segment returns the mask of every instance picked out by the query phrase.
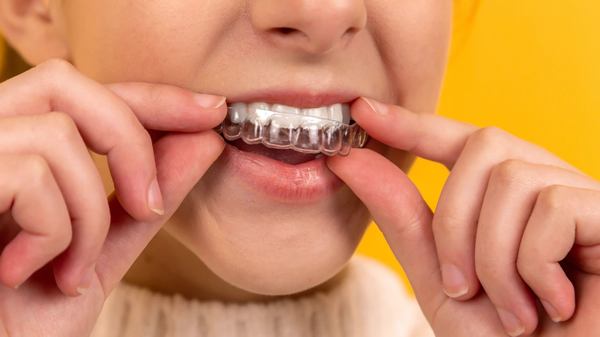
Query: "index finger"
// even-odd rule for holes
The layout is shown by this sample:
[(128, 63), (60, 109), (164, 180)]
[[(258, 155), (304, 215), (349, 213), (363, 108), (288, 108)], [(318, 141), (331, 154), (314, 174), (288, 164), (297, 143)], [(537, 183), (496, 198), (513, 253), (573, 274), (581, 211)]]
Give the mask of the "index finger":
[[(384, 157), (369, 149), (353, 149), (347, 157), (334, 156), (327, 159), (327, 163), (331, 170), (346, 183), (355, 194), (367, 207), (375, 222), (380, 229), (398, 261), (406, 273), (425, 315), (430, 321), (437, 310), (447, 299), (443, 294), (440, 268), (436, 252), (431, 224), (433, 214), (416, 187), (405, 173)], [(376, 171), (371, 169), (376, 166)]]
[[(225, 115), (226, 108), (222, 106), (215, 111), (204, 108), (199, 103), (194, 107), (193, 92), (181, 88), (166, 90), (167, 86), (144, 84), (112, 85), (110, 89), (81, 74), (75, 67), (64, 61), (52, 60), (41, 65), (0, 85), (0, 116), (41, 114), (53, 111), (62, 111), (72, 118), (87, 146), (94, 152), (107, 155), (110, 168), (119, 200), (127, 212), (138, 220), (149, 221), (162, 212), (162, 197), (156, 181), (156, 169), (151, 139), (144, 126), (152, 127), (161, 130), (172, 127), (177, 131), (201, 131), (214, 127)], [(72, 202), (68, 205), (73, 217), (78, 218), (84, 217), (84, 211)], [(164, 113), (178, 110), (177, 114)], [(204, 124), (198, 120), (206, 120)], [(203, 115), (210, 116), (203, 119)]]
[(387, 145), (410, 152), (425, 159), (441, 163), (449, 168), (453, 167), (460, 155), (470, 135), (479, 129), (475, 126), (434, 114), (424, 113), (416, 113), (399, 106), (381, 103), (372, 99), (360, 98), (351, 105), (351, 116), (370, 136)]
[(225, 97), (198, 93), (182, 88), (167, 85), (134, 82), (114, 83), (105, 86), (122, 99), (132, 110), (144, 128), (159, 131), (194, 132), (209, 130), (219, 125), (225, 117), (226, 108), (224, 104), (226, 100)]

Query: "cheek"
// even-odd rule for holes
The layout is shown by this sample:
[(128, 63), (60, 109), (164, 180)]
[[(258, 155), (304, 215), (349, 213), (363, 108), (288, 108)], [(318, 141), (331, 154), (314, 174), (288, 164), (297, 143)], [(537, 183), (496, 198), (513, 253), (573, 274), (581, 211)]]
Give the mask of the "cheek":
[(401, 0), (393, 4), (389, 1), (371, 1), (370, 15), (374, 19), (370, 21), (370, 30), (378, 42), (380, 52), (395, 88), (396, 99), (395, 103), (414, 111), (432, 113), (436, 110), (448, 57), (450, 42), (452, 19), (452, 0), (425, 0), (419, 1)]
[(68, 39), (72, 61), (81, 72), (102, 83), (120, 81), (139, 81), (181, 85), (192, 82), (192, 76), (196, 75), (227, 32), (227, 27), (242, 9), (238, 0), (203, 1), (185, 0), (90, 0), (88, 1), (70, 1), (65, 6)]
[[(201, 182), (187, 199), (174, 218), (168, 229), (172, 234), (192, 251), (216, 274), (225, 281), (237, 287), (250, 292), (265, 295), (284, 295), (300, 292), (323, 283), (337, 274), (349, 260), (356, 249), (370, 221), (370, 217), (365, 207), (346, 186), (333, 197), (312, 205), (283, 205), (260, 201), (252, 192), (221, 193)], [(208, 192), (211, 199), (206, 198)]]

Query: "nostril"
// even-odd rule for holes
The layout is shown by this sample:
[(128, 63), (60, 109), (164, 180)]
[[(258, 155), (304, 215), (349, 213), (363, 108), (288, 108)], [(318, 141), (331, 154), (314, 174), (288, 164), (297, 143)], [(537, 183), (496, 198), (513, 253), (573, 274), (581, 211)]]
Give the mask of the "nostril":
[(283, 35), (288, 35), (296, 31), (297, 31), (297, 29), (286, 27), (281, 27), (279, 28), (275, 28), (274, 30)]
[(292, 40), (300, 37), (304, 38), (308, 38), (308, 36), (302, 31), (298, 29), (289, 27), (278, 27), (276, 28), (271, 28), (273, 29), (269, 30), (280, 37), (287, 39), (292, 39)]
[(351, 28), (349, 28), (343, 33), (341, 37), (342, 39), (345, 43), (349, 43), (353, 38), (353, 36), (357, 35), (357, 33), (361, 30), (352, 26)]
[(354, 35), (358, 33), (361, 29), (354, 27), (350, 27), (352, 28), (348, 28), (344, 33), (344, 35)]

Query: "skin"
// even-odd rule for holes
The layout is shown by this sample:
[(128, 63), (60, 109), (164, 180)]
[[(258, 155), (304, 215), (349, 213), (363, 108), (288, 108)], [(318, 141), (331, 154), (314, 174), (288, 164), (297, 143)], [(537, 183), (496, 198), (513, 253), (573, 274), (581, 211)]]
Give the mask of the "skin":
[[(254, 1), (246, 11), (239, 1), (210, 2), (194, 1), (130, 2), (127, 10), (119, 9), (122, 5), (71, 1), (55, 8), (64, 18), (62, 39), (67, 40), (70, 60), (85, 75), (102, 83), (137, 81), (172, 85), (200, 92), (235, 97), (250, 91), (261, 91), (276, 88), (311, 88), (311, 93), (344, 91), (410, 107), (419, 111), (434, 112), (445, 65), (449, 39), (451, 2), (439, 0), (393, 7), (394, 13), (386, 12), (390, 2), (366, 4), (360, 1), (335, 1), (317, 6), (308, 2), (286, 4), (275, 1)], [(370, 221), (364, 206), (347, 187), (327, 199), (308, 204), (289, 205), (263, 198), (258, 192), (244, 187), (243, 183), (218, 160), (194, 188), (165, 228), (167, 232), (184, 245), (222, 279), (252, 294), (287, 295), (317, 286), (336, 275), (350, 258)], [(411, 45), (414, 50), (428, 50), (429, 58), (422, 58), (418, 52), (408, 53), (406, 59), (393, 58), (400, 45)], [(204, 293), (200, 272), (183, 292), (193, 295)], [(282, 37), (272, 28), (295, 26), (303, 33)], [(415, 14), (413, 21), (386, 20), (387, 16), (401, 17), (406, 10)], [(416, 27), (420, 17), (439, 23), (423, 29)], [(193, 256), (173, 257), (185, 266), (197, 262)], [(387, 31), (403, 32), (393, 40), (387, 39)], [(329, 21), (334, 12), (342, 18), (337, 25)], [(365, 26), (367, 12), (375, 17), (369, 27)], [(261, 8), (269, 8), (277, 15), (267, 16)], [(203, 48), (190, 48), (190, 41), (196, 41)], [(311, 278), (291, 278), (287, 275), (311, 275)], [(162, 291), (172, 291), (146, 282), (145, 284)], [(140, 283), (139, 277), (132, 273), (127, 278)], [(175, 274), (189, 274), (189, 268), (183, 268)], [(138, 263), (139, 275), (146, 269)], [(236, 205), (237, 212), (230, 212), (231, 205)], [(331, 34), (322, 36), (322, 30), (329, 30)], [(132, 34), (114, 34), (125, 30)], [(308, 42), (302, 34), (311, 34)], [(282, 251), (275, 259), (273, 251)], [(165, 284), (179, 284), (168, 279)], [(319, 62), (310, 61), (316, 57), (322, 58)], [(382, 39), (377, 46), (373, 39)], [(164, 29), (152, 29), (156, 24)], [(93, 55), (105, 55), (99, 60)], [(429, 73), (418, 69), (432, 69)], [(398, 161), (410, 160), (405, 156)]]
[[(410, 1), (310, 0), (143, 1), (137, 0), (44, 1), (0, 0), (0, 29), (28, 61), (40, 66), (0, 85), (0, 180), (7, 185), (0, 199), (5, 214), (0, 238), (6, 246), (0, 258), (0, 322), (7, 335), (37, 336), (52, 331), (61, 336), (79, 336), (90, 332), (105, 299), (121, 278), (166, 293), (181, 291), (189, 297), (227, 301), (267, 301), (291, 295), (298, 297), (317, 290), (326, 290), (344, 277), (343, 270), (373, 216), (408, 275), (425, 315), (438, 336), (525, 334), (549, 336), (584, 335), (595, 327), (599, 300), (597, 229), (600, 184), (541, 148), (493, 128), (481, 129), (434, 115), (448, 54), (452, 2), (445, 0)], [(338, 89), (360, 98), (352, 104), (352, 117), (373, 137), (366, 149), (354, 149), (349, 156), (328, 158), (329, 168), (348, 185), (317, 202), (287, 203), (267, 198), (247, 186), (219, 159), (225, 143), (212, 129), (225, 117), (224, 97), (235, 100), (249, 91), (282, 89), (307, 91), (309, 96)], [(405, 174), (415, 155), (444, 164), (451, 172), (434, 215)], [(101, 179), (84, 147), (106, 155), (117, 193), (105, 200)], [(536, 297), (548, 303), (536, 307)], [(555, 324), (546, 313), (564, 322)], [(80, 325), (68, 324), (76, 316)]]

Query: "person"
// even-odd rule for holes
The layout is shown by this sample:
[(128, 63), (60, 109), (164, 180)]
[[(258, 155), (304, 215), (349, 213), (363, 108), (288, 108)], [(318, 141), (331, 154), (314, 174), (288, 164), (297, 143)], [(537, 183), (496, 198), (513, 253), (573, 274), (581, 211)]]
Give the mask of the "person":
[[(451, 0), (405, 1), (381, 0), (250, 0), (246, 1), (132, 0), (0, 0), (0, 28), (7, 41), (35, 68), (0, 84), (0, 169), (3, 249), (0, 259), (0, 331), (9, 336), (424, 336), (589, 336), (598, 330), (598, 211), (600, 183), (545, 150), (494, 127), (480, 128), (435, 115), (449, 48), (452, 4)], [(347, 157), (311, 155), (227, 141), (212, 130), (224, 120), (228, 104), (262, 102), (308, 109), (348, 102), (353, 120), (371, 136), (364, 149), (353, 149)], [(372, 217), (408, 276), (423, 314), (405, 294), (392, 274), (371, 260), (351, 257)], [(434, 215), (406, 175), (415, 156), (442, 163), (451, 171)], [(107, 156), (116, 192), (108, 200), (88, 149)]]

